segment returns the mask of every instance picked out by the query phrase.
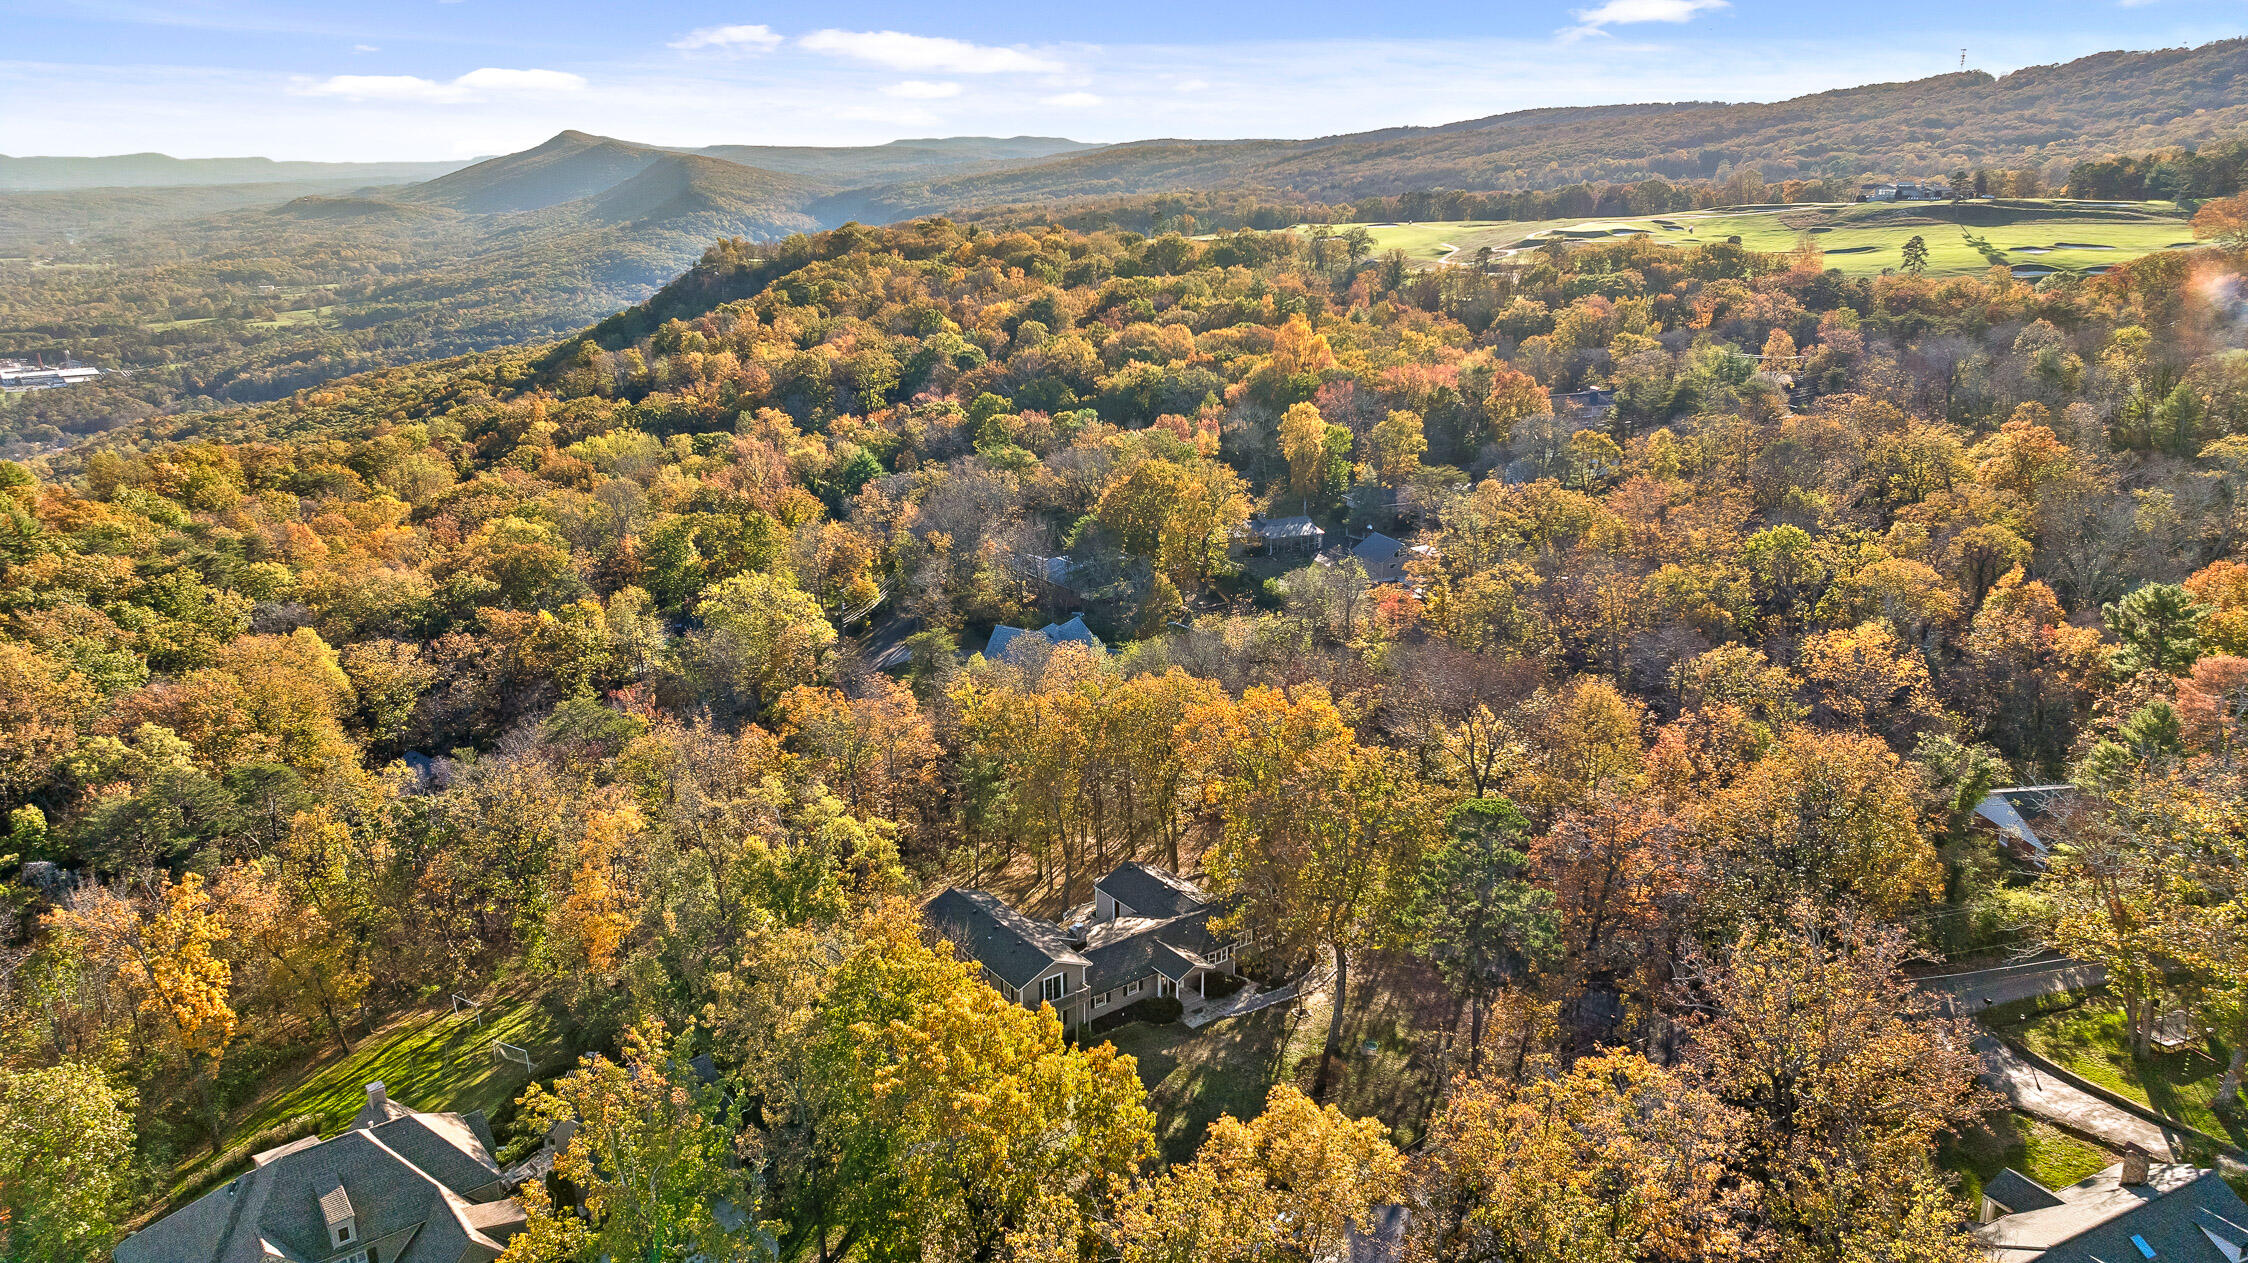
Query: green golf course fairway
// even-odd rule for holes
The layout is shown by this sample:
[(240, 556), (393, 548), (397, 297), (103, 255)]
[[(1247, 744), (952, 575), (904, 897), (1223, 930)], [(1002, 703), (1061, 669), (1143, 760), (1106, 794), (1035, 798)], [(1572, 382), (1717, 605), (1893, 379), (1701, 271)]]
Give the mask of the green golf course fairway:
[[(1663, 243), (1687, 245), (1739, 237), (1744, 248), (1766, 252), (1788, 252), (1807, 233), (1826, 251), (1826, 265), (1857, 277), (1901, 268), (1903, 244), (1917, 234), (1929, 248), (1928, 275), (1941, 276), (1981, 273), (1994, 263), (1963, 235), (1972, 234), (2002, 253), (2009, 265), (2040, 265), (2068, 273), (2117, 264), (2149, 253), (2193, 244), (2189, 214), (2170, 202), (2096, 203), (2057, 199), (2011, 199), (2002, 201), (1821, 204), (1724, 208), (1639, 218), (1524, 222), (1450, 221), (1367, 225), (1377, 252), (1401, 249), (1416, 263), (1469, 262), (1484, 245), (1497, 252), (1559, 240), (1594, 240), (1642, 232)], [(1334, 225), (1338, 234), (1354, 225)]]

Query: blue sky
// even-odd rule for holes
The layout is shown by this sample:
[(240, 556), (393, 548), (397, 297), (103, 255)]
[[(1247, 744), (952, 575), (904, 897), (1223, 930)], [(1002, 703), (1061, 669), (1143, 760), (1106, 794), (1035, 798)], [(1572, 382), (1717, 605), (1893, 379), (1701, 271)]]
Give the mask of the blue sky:
[(1686, 99), (1771, 100), (1866, 82), (1918, 78), (1968, 64), (1997, 73), (2108, 49), (2188, 45), (2248, 32), (2243, 0), (2003, 0), (1826, 5), (1770, 0), (1554, 0), (1550, 3), (1137, 0), (1106, 4), (908, 4), (861, 0), (615, 4), (613, 0), (0, 0), (0, 153), (76, 154), (160, 151), (177, 155), (379, 160), (467, 157), (524, 148), (568, 127), (667, 145), (746, 143), (856, 144), (935, 134), (1047, 134), (1104, 142), (1152, 136), (1311, 136), (1406, 124), (1433, 124), (1529, 107)]

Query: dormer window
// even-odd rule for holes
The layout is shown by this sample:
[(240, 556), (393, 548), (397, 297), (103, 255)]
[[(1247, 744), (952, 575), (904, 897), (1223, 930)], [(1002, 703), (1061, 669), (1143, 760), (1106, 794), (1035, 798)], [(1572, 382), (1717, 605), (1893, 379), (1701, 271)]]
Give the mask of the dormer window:
[(318, 1195), (319, 1206), (330, 1234), (330, 1245), (333, 1250), (349, 1245), (357, 1239), (356, 1213), (348, 1194), (338, 1179), (330, 1176), (326, 1186)]

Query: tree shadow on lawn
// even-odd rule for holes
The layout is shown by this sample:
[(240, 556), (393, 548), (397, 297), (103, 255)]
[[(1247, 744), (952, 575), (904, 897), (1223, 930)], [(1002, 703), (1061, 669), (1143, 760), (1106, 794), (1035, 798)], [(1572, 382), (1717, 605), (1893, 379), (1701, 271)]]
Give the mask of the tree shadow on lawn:
[(2078, 1074), (2125, 1097), (2142, 1100), (2156, 1112), (2248, 1148), (2248, 1122), (2239, 1111), (2222, 1112), (2211, 1108), (2210, 1098), (2230, 1056), (2230, 1048), (2212, 1037), (2202, 1046), (2135, 1057), (2129, 1050), (2123, 1015), (2112, 999), (2095, 996), (2076, 1008), (2033, 1018), (2011, 1029), (2037, 1052)]
[[(1323, 996), (1306, 1005), (1278, 1005), (1191, 1031), (1180, 1025), (1129, 1024), (1098, 1035), (1134, 1057), (1157, 1119), (1156, 1134), (1165, 1162), (1190, 1160), (1212, 1122), (1225, 1113), (1245, 1120), (1261, 1114), (1272, 1087), (1286, 1083), (1308, 1092), (1315, 1078), (1330, 1013)], [(1392, 1141), (1403, 1147), (1418, 1142), (1441, 1076), (1443, 1024), (1451, 1014), (1440, 994), (1432, 1002), (1412, 962), (1371, 962), (1355, 979), (1344, 1023), (1344, 1045), (1325, 1101), (1352, 1116), (1374, 1116), (1392, 1129)]]

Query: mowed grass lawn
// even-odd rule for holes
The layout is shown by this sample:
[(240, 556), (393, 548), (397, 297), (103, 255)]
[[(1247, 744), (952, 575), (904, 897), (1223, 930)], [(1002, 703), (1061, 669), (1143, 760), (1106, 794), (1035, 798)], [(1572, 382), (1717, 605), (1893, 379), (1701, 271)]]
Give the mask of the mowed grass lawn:
[[(326, 1137), (344, 1129), (365, 1103), (365, 1084), (381, 1080), (391, 1098), (413, 1108), (430, 1111), (481, 1111), (497, 1119), (535, 1074), (546, 1077), (566, 1067), (567, 1052), (559, 1030), (533, 992), (521, 991), (485, 997), (481, 1027), (469, 1015), (455, 1016), (445, 997), (398, 1015), (374, 1031), (356, 1039), (346, 1055), (330, 1041), (310, 1059), (276, 1075), (268, 1088), (229, 1119), (228, 1142), (238, 1148), (268, 1130), (285, 1129), (298, 1120), (310, 1120), (309, 1130)], [(217, 1159), (202, 1151), (173, 1173), (165, 1203), (175, 1206), (247, 1165), (247, 1155), (231, 1151)], [(528, 1049), (535, 1072), (492, 1055), (495, 1038)]]
[(1901, 268), (1904, 243), (1919, 235), (1930, 250), (1929, 275), (1977, 275), (1993, 263), (1965, 237), (1961, 228), (2002, 252), (2009, 265), (2042, 265), (2068, 271), (2118, 264), (2146, 254), (2193, 244), (2189, 218), (2169, 203), (2144, 203), (2122, 208), (2047, 199), (1954, 207), (1949, 203), (1820, 204), (1692, 212), (1642, 218), (1523, 222), (1459, 221), (1367, 225), (1378, 251), (1401, 249), (1416, 262), (1431, 262), (1445, 255), (1438, 242), (1460, 246), (1455, 262), (1471, 258), (1480, 246), (1507, 249), (1539, 236), (1553, 240), (1592, 240), (1642, 234), (1665, 244), (1689, 245), (1740, 237), (1743, 247), (1769, 253), (1789, 251), (1808, 232), (1826, 252), (1826, 264), (1855, 277)]
[[(1394, 249), (1403, 250), (1410, 260), (1428, 263), (1449, 256), (1462, 260), (1471, 259), (1479, 247), (1488, 245), (1497, 251), (1516, 246), (1535, 233), (1571, 227), (1579, 220), (1519, 221), (1468, 221), (1366, 224), (1378, 255)], [(1333, 227), (1338, 234), (1356, 225), (1344, 224)], [(1457, 255), (1443, 248), (1447, 244), (1460, 247)]]
[(2248, 1128), (2237, 1113), (2228, 1118), (2211, 1108), (2211, 1098), (2231, 1053), (2228, 1047), (2214, 1037), (2176, 1052), (2156, 1052), (2142, 1060), (2129, 1054), (2123, 1014), (2113, 998), (2099, 993), (2072, 1007), (1999, 1024), (1995, 1028), (2076, 1075), (2203, 1132), (2248, 1148)]
[(2120, 1155), (2034, 1118), (2012, 1111), (2001, 1111), (1986, 1117), (1981, 1124), (1945, 1142), (1939, 1155), (1940, 1165), (1961, 1177), (1961, 1193), (1971, 1204), (1979, 1201), (1982, 1189), (2004, 1169), (2012, 1167), (2049, 1188), (2060, 1188), (2079, 1181), (2120, 1160)]
[[(1331, 1012), (1326, 991), (1301, 1004), (1283, 1004), (1190, 1031), (1182, 1024), (1131, 1023), (1087, 1038), (1087, 1044), (1109, 1042), (1134, 1057), (1156, 1118), (1157, 1141), (1166, 1162), (1190, 1160), (1212, 1122), (1226, 1113), (1245, 1120), (1261, 1113), (1271, 1088), (1283, 1083), (1310, 1091)], [(1357, 980), (1344, 1025), (1344, 1045), (1326, 1101), (1353, 1116), (1374, 1116), (1392, 1129), (1391, 1141), (1402, 1147), (1420, 1139), (1442, 1073), (1435, 1033), (1418, 1028), (1412, 1003), (1379, 984), (1362, 988)]]

